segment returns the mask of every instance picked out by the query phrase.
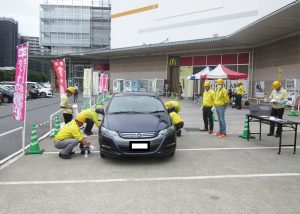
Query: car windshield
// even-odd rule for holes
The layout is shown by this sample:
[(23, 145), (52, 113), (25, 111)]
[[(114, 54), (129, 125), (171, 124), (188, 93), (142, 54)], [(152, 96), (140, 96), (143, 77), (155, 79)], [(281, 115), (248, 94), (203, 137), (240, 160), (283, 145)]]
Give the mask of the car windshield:
[(48, 88), (43, 84), (45, 83), (38, 83), (38, 85), (42, 88)]
[(6, 86), (2, 85), (0, 87), (4, 90), (9, 91), (7, 92), (13, 93), (14, 91), (14, 90)]
[(108, 113), (110, 114), (127, 113), (150, 113), (163, 112), (165, 111), (164, 107), (162, 103), (157, 97), (147, 96), (122, 96), (118, 97), (115, 97), (112, 99), (108, 109)]
[(35, 89), (41, 89), (41, 85), (40, 87), (38, 84), (30, 84), (31, 87)]

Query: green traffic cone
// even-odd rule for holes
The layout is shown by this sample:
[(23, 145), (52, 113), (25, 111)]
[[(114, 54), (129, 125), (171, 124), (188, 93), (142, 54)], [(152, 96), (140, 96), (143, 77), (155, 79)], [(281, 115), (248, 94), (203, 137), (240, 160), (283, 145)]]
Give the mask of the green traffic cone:
[(60, 122), (58, 114), (55, 118), (55, 125), (53, 129), (52, 128), (52, 132), (50, 136), (52, 138), (56, 136), (60, 129)]
[(29, 150), (25, 153), (28, 154), (41, 154), (45, 151), (43, 150), (41, 150), (38, 142), (37, 131), (37, 127), (38, 127), (37, 125), (33, 123), (32, 125), (31, 140)]
[(298, 114), (295, 110), (294, 105), (294, 100), (292, 103), (291, 110), (289, 116), (298, 116)]
[(251, 136), (249, 132), (248, 125), (248, 117), (246, 116), (245, 115), (244, 126), (242, 135), (238, 136), (244, 139), (248, 139), (246, 138), (252, 139), (256, 137)]
[(52, 139), (55, 135), (55, 128), (53, 128), (50, 136)]
[(53, 137), (55, 137), (58, 133), (60, 130), (60, 120), (58, 114), (55, 119), (55, 127)]

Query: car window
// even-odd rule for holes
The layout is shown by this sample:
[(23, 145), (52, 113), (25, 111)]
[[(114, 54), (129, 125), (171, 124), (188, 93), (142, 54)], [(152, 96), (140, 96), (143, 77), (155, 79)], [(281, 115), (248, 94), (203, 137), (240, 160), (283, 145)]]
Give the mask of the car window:
[(162, 103), (157, 97), (145, 96), (124, 96), (120, 97), (115, 97), (112, 99), (108, 109), (108, 113), (110, 114), (117, 113), (127, 113), (125, 112), (132, 113), (147, 113), (165, 111), (164, 107)]
[(4, 90), (8, 92), (13, 93), (13, 90), (9, 88), (6, 86), (1, 85), (0, 87)]
[(42, 87), (37, 84), (33, 84), (34, 88), (38, 89), (42, 89), (40, 88)]

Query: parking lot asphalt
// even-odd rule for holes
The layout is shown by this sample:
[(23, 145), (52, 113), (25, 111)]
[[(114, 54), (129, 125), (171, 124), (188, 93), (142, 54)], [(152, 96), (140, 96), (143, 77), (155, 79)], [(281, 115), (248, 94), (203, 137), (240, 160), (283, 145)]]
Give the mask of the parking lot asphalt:
[[(126, 213), (291, 213), (299, 213), (300, 207), (300, 153), (293, 154), (292, 148), (282, 148), (282, 153), (278, 156), (278, 138), (266, 136), (269, 126), (263, 124), (263, 132), (262, 141), (255, 139), (247, 141), (238, 136), (242, 134), (244, 123), (244, 118), (248, 110), (227, 109), (226, 116), (228, 136), (221, 139), (207, 133), (200, 132), (197, 128), (203, 128), (200, 105), (189, 101), (182, 101), (182, 110), (181, 115), (186, 123), (181, 137), (177, 139), (177, 149), (175, 154), (172, 158), (121, 159), (100, 158), (99, 152), (95, 151), (87, 158), (79, 154), (79, 147), (71, 160), (63, 160), (58, 157), (58, 150), (54, 148), (52, 139), (48, 138), (42, 141), (40, 145), (46, 152), (42, 155), (32, 155), (20, 156), (10, 163), (0, 168), (0, 213)], [(89, 137), (89, 141), (98, 149), (97, 130), (94, 126), (94, 135)], [(292, 143), (293, 137), (289, 132), (283, 132), (283, 143)], [(251, 130), (259, 129), (257, 124), (251, 125)], [(219, 129), (216, 121), (215, 132)], [(295, 120), (299, 118), (290, 118)]]

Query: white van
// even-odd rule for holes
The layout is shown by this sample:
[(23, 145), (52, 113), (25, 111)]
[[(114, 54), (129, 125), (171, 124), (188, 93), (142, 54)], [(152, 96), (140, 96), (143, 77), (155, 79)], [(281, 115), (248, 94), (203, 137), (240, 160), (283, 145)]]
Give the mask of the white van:
[(38, 90), (40, 98), (41, 97), (53, 97), (53, 93), (52, 89), (48, 88), (46, 88), (40, 85), (35, 82), (27, 82), (27, 84), (28, 86), (37, 90)]

